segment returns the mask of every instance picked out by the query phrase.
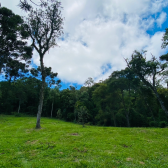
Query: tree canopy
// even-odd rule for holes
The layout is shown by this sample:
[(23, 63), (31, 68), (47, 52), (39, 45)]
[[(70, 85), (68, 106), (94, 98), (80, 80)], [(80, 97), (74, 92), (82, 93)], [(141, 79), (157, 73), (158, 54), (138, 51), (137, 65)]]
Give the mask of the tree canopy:
[(12, 11), (4, 7), (3, 7), (1, 8), (0, 9), (0, 74), (2, 71), (6, 73), (6, 78), (12, 79), (10, 78), (14, 77), (16, 77), (15, 78), (20, 76), (19, 72), (27, 72), (27, 69), (31, 61), (32, 55), (32, 50), (33, 50), (32, 46), (29, 46), (27, 40), (29, 36), (28, 32), (24, 29), (25, 24), (23, 20), (20, 15), (15, 15)]

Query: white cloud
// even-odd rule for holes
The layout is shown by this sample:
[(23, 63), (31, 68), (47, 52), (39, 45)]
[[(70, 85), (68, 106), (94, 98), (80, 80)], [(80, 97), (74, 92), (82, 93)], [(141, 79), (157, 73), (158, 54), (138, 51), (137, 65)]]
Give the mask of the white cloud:
[[(45, 56), (44, 60), (45, 66), (51, 66), (54, 72), (58, 72), (58, 77), (65, 82), (83, 84), (85, 80), (89, 77), (96, 79), (96, 81), (105, 79), (115, 70), (119, 70), (125, 68), (126, 65), (123, 58), (128, 58), (132, 54), (134, 50), (138, 50), (147, 49), (148, 51), (147, 57), (149, 58), (151, 53), (158, 57), (164, 52), (161, 47), (163, 32), (157, 32), (152, 36), (151, 36), (145, 32), (154, 27), (154, 23), (157, 23), (160, 27), (166, 17), (166, 13), (162, 12), (163, 7), (167, 6), (168, 4), (165, 0), (79, 0), (61, 0), (64, 9), (62, 12), (65, 19), (64, 29), (65, 35), (64, 34), (65, 41), (58, 40), (58, 45), (61, 46), (50, 50)], [(39, 65), (39, 58), (36, 52), (33, 57), (33, 62)], [(159, 13), (161, 13), (158, 19), (151, 16)], [(4, 1), (7, 4), (7, 0), (2, 0), (2, 5)], [(111, 65), (110, 69), (107, 65)]]
[(163, 36), (163, 32), (156, 32), (154, 36), (151, 37), (148, 45), (144, 50), (147, 50), (148, 51), (146, 57), (147, 55), (147, 59), (150, 59), (151, 58), (151, 54), (155, 56), (156, 57), (158, 57), (164, 54), (165, 50), (162, 50), (161, 48), (162, 40), (161, 40)]
[(167, 15), (165, 12), (162, 12), (156, 21), (158, 26), (158, 27), (162, 27), (162, 24), (166, 21)]

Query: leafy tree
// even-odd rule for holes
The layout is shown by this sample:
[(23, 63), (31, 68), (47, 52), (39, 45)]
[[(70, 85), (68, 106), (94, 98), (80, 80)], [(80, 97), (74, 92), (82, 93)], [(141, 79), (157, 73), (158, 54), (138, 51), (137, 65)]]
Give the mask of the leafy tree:
[[(52, 68), (50, 66), (49, 68), (45, 67), (44, 68), (45, 77), (46, 85), (47, 83), (50, 88), (52, 85), (55, 85), (60, 88), (61, 87), (60, 82), (61, 84), (61, 80), (57, 80), (56, 78), (58, 74), (59, 73), (56, 73), (52, 72)], [(40, 80), (42, 77), (41, 72), (41, 68), (40, 66), (36, 68), (32, 68), (30, 71), (32, 75)]]
[(76, 100), (76, 90), (69, 90), (69, 88), (67, 89), (63, 89), (65, 90), (60, 91), (60, 107), (62, 111), (62, 118), (67, 121), (73, 121), (74, 119), (74, 108)]
[(59, 95), (59, 88), (57, 87), (53, 88), (55, 89), (50, 89), (49, 96), (50, 99), (52, 103), (51, 108), (51, 119), (53, 115), (53, 110), (54, 102)]
[(87, 106), (80, 106), (78, 109), (78, 118), (79, 122), (81, 122), (84, 128), (86, 121), (87, 123), (88, 115), (88, 111), (86, 107)]
[(57, 118), (59, 119), (63, 118), (62, 117), (61, 109), (58, 109), (57, 114)]
[(22, 80), (20, 79), (18, 80), (14, 83), (14, 85), (16, 98), (17, 98), (19, 103), (17, 104), (19, 104), (18, 109), (18, 114), (20, 111), (20, 107), (23, 102), (24, 104), (24, 100), (25, 102), (27, 98), (26, 91), (25, 93), (26, 88)]
[(0, 9), (0, 72), (1, 74), (2, 70), (6, 73), (6, 78), (8, 78), (9, 76), (10, 81), (13, 76), (15, 77), (15, 78), (20, 76), (19, 73), (20, 71), (25, 72), (27, 72), (27, 68), (30, 62), (30, 60), (32, 56), (32, 47), (27, 45), (27, 40), (26, 40), (29, 36), (29, 34), (25, 31), (23, 27), (25, 25), (23, 20), (19, 15), (15, 15), (12, 11), (4, 7), (3, 7), (1, 8)]
[[(166, 31), (163, 36), (162, 40), (163, 42), (161, 47), (164, 48), (166, 48), (168, 45), (168, 28), (166, 28)], [(161, 56), (160, 55), (160, 59), (164, 61), (168, 61), (168, 53), (166, 54), (165, 54)]]
[(109, 123), (109, 119), (110, 121), (111, 119), (109, 112), (109, 107), (108, 109), (109, 105), (109, 101), (107, 101), (107, 97), (109, 96), (108, 89), (108, 87), (106, 83), (100, 83), (97, 85), (99, 85), (92, 93), (92, 97), (93, 101), (96, 106), (98, 110), (98, 113), (95, 118), (96, 118), (97, 122), (101, 125), (101, 124), (105, 125), (109, 125), (110, 124), (106, 124)]
[[(167, 116), (168, 116), (168, 112), (166, 108), (157, 91), (157, 75), (160, 75), (162, 71), (163, 72), (164, 72), (166, 68), (166, 64), (161, 64), (154, 56), (150, 61), (146, 61), (145, 57), (143, 56), (144, 52), (142, 53), (135, 51), (132, 55), (132, 57), (130, 61), (126, 60), (128, 68), (132, 70), (140, 79), (143, 83), (153, 91), (157, 98), (161, 106), (161, 107), (164, 111)], [(151, 77), (151, 81), (149, 80)]]
[(121, 106), (125, 114), (126, 119), (127, 123), (127, 126), (130, 127), (130, 114), (132, 110), (133, 107), (134, 93), (135, 92), (134, 85), (138, 85), (139, 80), (136, 79), (134, 74), (130, 69), (126, 68), (124, 70), (118, 71), (114, 71), (111, 75), (112, 80), (110, 85), (111, 85), (112, 88), (117, 88), (115, 89), (119, 91), (120, 98), (119, 98), (121, 102), (122, 106)]
[(25, 103), (24, 101), (25, 107), (24, 105), (25, 109), (22, 104), (22, 111), (24, 110), (27, 114), (34, 115), (36, 114), (37, 110), (37, 106), (39, 98), (40, 85), (41, 81), (36, 78), (32, 77), (28, 77), (30, 78), (24, 78), (23, 77), (22, 82), (25, 86), (24, 89), (25, 87), (25, 91), (27, 98)]
[(90, 77), (85, 81), (84, 85), (90, 87), (92, 87), (90, 86), (94, 84), (94, 80)]
[(16, 97), (15, 97), (13, 85), (7, 81), (2, 81), (0, 85), (1, 85), (1, 91), (2, 95), (0, 101), (1, 102), (0, 105), (0, 112), (6, 114), (11, 114), (12, 111), (13, 113), (14, 109), (14, 104), (16, 100)]
[(38, 53), (40, 58), (40, 67), (42, 79), (41, 89), (39, 99), (39, 104), (38, 108), (37, 119), (36, 128), (40, 128), (40, 120), (42, 111), (44, 94), (44, 90), (46, 77), (46, 73), (43, 58), (44, 60), (44, 56), (49, 49), (57, 45), (56, 40), (63, 32), (62, 31), (63, 17), (62, 19), (60, 8), (61, 10), (61, 3), (56, 0), (49, 0), (47, 1), (46, 1), (44, 6), (43, 7), (42, 5), (40, 9), (35, 9), (31, 8), (29, 12), (29, 14), (26, 20), (27, 25), (25, 25), (25, 29), (28, 33), (30, 36), (32, 40), (32, 45)]

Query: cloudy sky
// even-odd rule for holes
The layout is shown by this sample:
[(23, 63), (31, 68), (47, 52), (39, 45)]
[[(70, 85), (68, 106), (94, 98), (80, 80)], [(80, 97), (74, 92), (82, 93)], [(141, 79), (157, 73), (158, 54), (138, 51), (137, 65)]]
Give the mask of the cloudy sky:
[[(83, 85), (84, 81), (89, 77), (92, 77), (97, 83), (97, 81), (106, 79), (113, 71), (124, 69), (126, 66), (124, 59), (130, 57), (134, 50), (148, 50), (147, 59), (151, 58), (151, 52), (154, 56), (158, 57), (166, 52), (166, 50), (161, 49), (162, 38), (166, 27), (168, 27), (168, 0), (61, 0), (63, 8), (62, 14), (65, 19), (64, 22), (64, 34), (57, 42), (59, 46), (52, 49), (45, 56), (44, 60), (45, 66), (51, 66), (54, 72), (58, 72), (58, 76), (62, 81), (63, 88), (73, 85), (78, 86)], [(19, 0), (0, 0), (1, 5), (13, 10), (13, 12), (22, 15), (25, 13), (17, 7)], [(39, 55), (34, 51), (33, 60), (34, 64), (39, 65)], [(38, 0), (34, 0), (34, 2), (38, 2)]]

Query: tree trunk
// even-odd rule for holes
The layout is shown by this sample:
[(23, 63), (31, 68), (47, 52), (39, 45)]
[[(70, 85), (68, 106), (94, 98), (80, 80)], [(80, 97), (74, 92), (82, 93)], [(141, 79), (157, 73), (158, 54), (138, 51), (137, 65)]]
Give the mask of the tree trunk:
[(43, 61), (43, 57), (41, 56), (40, 55), (41, 70), (42, 77), (42, 81), (40, 93), (39, 102), (38, 109), (37, 118), (36, 129), (40, 129), (41, 127), (40, 122), (42, 110), (43, 104), (44, 94), (45, 80), (45, 73)]
[(131, 127), (130, 126), (129, 116), (127, 112), (126, 114), (127, 126), (127, 127)]
[(168, 112), (165, 106), (164, 105), (164, 104), (161, 99), (156, 89), (154, 88), (153, 90), (161, 106), (161, 107), (164, 111), (168, 118)]
[(114, 125), (116, 128), (116, 120), (114, 116), (113, 121), (114, 121)]
[(144, 99), (145, 103), (152, 115), (153, 120), (156, 121), (152, 110), (148, 103), (147, 104), (147, 100), (145, 96), (144, 95)]
[(18, 113), (20, 112), (20, 99), (19, 102)]
[(129, 110), (128, 113), (125, 105), (125, 104), (123, 92), (123, 90), (121, 91), (122, 93), (122, 99), (124, 107), (125, 111), (124, 109), (126, 118), (127, 123), (127, 127), (130, 127), (129, 114)]
[(2, 70), (2, 65), (0, 63), (0, 75)]
[(52, 117), (53, 107), (53, 103), (52, 101), (52, 105), (51, 114), (51, 119)]
[(116, 120), (114, 112), (112, 111), (113, 118), (114, 124), (115, 128), (116, 126)]
[(42, 85), (40, 93), (39, 102), (38, 109), (37, 118), (36, 129), (40, 129), (41, 128), (40, 123), (41, 116), (43, 104), (43, 100), (44, 96), (43, 93), (44, 95), (43, 91), (44, 93), (44, 86), (45, 82), (44, 85), (42, 81)]
[[(156, 96), (161, 106), (161, 107), (167, 116), (168, 116), (168, 112), (165, 106), (164, 105), (164, 104), (161, 99), (154, 84), (156, 83), (153, 81), (153, 86), (147, 81), (143, 78), (145, 77), (141, 77), (143, 76), (137, 74), (144, 83), (149, 87), (150, 87)], [(155, 80), (154, 78), (153, 80)]]

